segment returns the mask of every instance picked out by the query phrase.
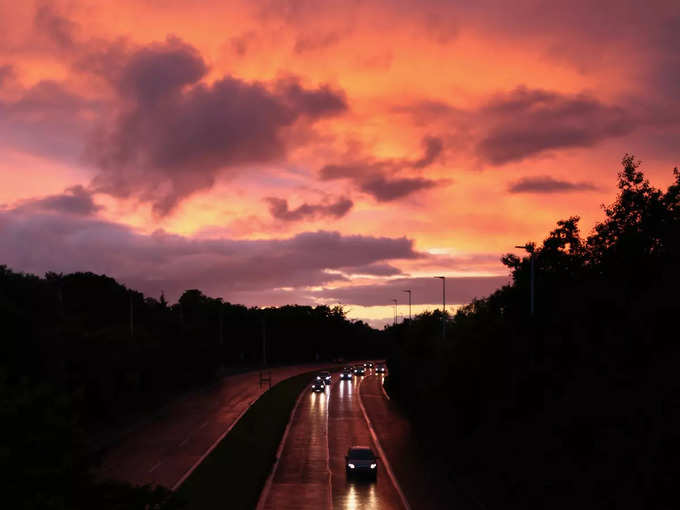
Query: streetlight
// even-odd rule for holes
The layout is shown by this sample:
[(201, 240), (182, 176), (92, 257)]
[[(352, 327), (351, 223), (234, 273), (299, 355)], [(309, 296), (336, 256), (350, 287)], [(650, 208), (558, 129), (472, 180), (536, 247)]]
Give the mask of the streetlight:
[(394, 303), (395, 308), (394, 313), (394, 325), (396, 325), (397, 321), (397, 299), (395, 299), (393, 298), (392, 300)]
[(530, 316), (534, 317), (534, 299), (535, 301), (534, 292), (535, 271), (534, 266), (534, 250), (535, 248), (533, 244), (528, 243), (520, 246), (516, 246), (514, 247), (526, 250), (530, 255)]
[(405, 290), (402, 292), (408, 293), (409, 299), (409, 319), (410, 321), (412, 317), (411, 314), (411, 290), (409, 289)]
[(442, 339), (445, 339), (445, 316), (446, 310), (445, 287), (445, 283), (446, 277), (444, 276), (436, 276), (433, 278), (437, 278), (442, 280), (443, 301), (442, 318)]

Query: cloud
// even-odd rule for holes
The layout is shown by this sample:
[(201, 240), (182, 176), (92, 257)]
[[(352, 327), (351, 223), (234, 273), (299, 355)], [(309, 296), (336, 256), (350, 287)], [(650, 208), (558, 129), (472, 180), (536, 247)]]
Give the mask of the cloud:
[(312, 89), (305, 88), (294, 78), (281, 79), (272, 83), (250, 82), (227, 76), (208, 84), (201, 83), (207, 71), (207, 66), (196, 50), (178, 39), (170, 36), (164, 43), (156, 43), (137, 49), (129, 55), (118, 76), (113, 76), (114, 84), (123, 99), (123, 105), (117, 118), (90, 144), (89, 154), (101, 170), (92, 183), (98, 191), (124, 197), (133, 196), (152, 203), (154, 211), (159, 215), (166, 215), (182, 200), (197, 191), (210, 188), (219, 174), (246, 165), (284, 159), (289, 145), (289, 130), (299, 123), (311, 124), (320, 119), (341, 113), (347, 109), (344, 94), (325, 85)]
[(404, 159), (386, 159), (382, 160), (370, 159), (357, 160), (325, 165), (319, 170), (319, 176), (323, 180), (349, 179), (360, 190), (372, 196), (378, 201), (383, 202), (396, 200), (407, 196), (418, 191), (431, 188), (437, 186), (437, 181), (421, 177), (402, 177), (397, 174), (407, 169), (422, 169), (429, 166), (439, 158), (443, 150), (443, 144), (440, 138), (429, 136), (425, 136), (422, 141), (424, 152), (422, 156), (414, 160)]
[(294, 52), (298, 54), (311, 51), (323, 50), (338, 43), (341, 39), (341, 35), (337, 32), (328, 32), (330, 33), (307, 34), (299, 36), (296, 40), (294, 47)]
[(6, 82), (10, 81), (14, 77), (15, 73), (13, 65), (8, 64), (0, 65), (0, 88), (2, 88)]
[(570, 182), (555, 179), (549, 176), (538, 176), (522, 178), (509, 185), (508, 190), (512, 193), (558, 193), (580, 191), (593, 191), (599, 189), (593, 183), (587, 182)]
[(325, 217), (339, 218), (347, 214), (353, 206), (353, 202), (347, 198), (339, 198), (336, 202), (328, 204), (309, 204), (305, 203), (292, 210), (289, 208), (287, 200), (275, 197), (269, 197), (265, 199), (269, 204), (269, 211), (274, 218), (285, 221), (297, 221), (305, 219), (315, 219)]
[(58, 48), (68, 50), (72, 49), (76, 44), (75, 35), (78, 25), (57, 11), (54, 5), (44, 1), (37, 6), (33, 21), (35, 30), (39, 35), (46, 36), (57, 45)]
[(497, 95), (476, 113), (485, 126), (485, 133), (476, 146), (477, 155), (494, 166), (524, 159), (549, 150), (573, 147), (590, 147), (608, 138), (623, 136), (633, 131), (637, 124), (630, 113), (620, 107), (607, 105), (588, 95), (582, 94), (573, 95), (521, 87), (510, 92)]
[[(349, 235), (326, 231), (308, 232), (284, 239), (238, 240), (223, 238), (195, 239), (159, 231), (149, 235), (142, 234), (127, 226), (77, 214), (67, 214), (62, 211), (73, 209), (53, 197), (35, 200), (34, 207), (23, 207), (0, 211), (0, 260), (14, 269), (33, 273), (85, 271), (108, 274), (151, 295), (158, 296), (163, 289), (174, 300), (186, 288), (199, 288), (211, 295), (252, 305), (266, 304), (277, 288), (291, 287), (301, 289), (345, 281), (348, 274), (370, 270), (385, 273), (388, 261), (420, 258), (421, 254), (414, 250), (413, 241), (404, 237), (396, 238)], [(292, 303), (303, 299), (304, 290), (288, 296)], [(83, 190), (75, 190), (70, 193), (75, 196)]]
[[(408, 300), (403, 290), (412, 289), (412, 304), (432, 304), (439, 305), (442, 300), (442, 282), (433, 278), (396, 278), (381, 282), (377, 282), (370, 285), (358, 285), (330, 288), (308, 293), (310, 297), (328, 302), (339, 302), (365, 306), (392, 305), (392, 298)], [(508, 276), (481, 276), (477, 277), (446, 277), (446, 293), (447, 303), (454, 304), (466, 304), (476, 297), (484, 297), (511, 281)]]
[(84, 140), (95, 124), (93, 119), (102, 114), (106, 107), (103, 103), (85, 98), (71, 91), (63, 84), (50, 80), (43, 80), (19, 92), (19, 96), (11, 100), (0, 101), (0, 144), (14, 146), (31, 153), (73, 161), (77, 160), (84, 147)]
[(415, 178), (395, 178), (389, 179), (379, 175), (379, 176), (361, 179), (359, 186), (361, 190), (371, 195), (380, 202), (385, 202), (399, 199), (418, 191), (435, 187), (437, 182), (429, 179), (417, 177)]
[(81, 216), (88, 216), (93, 215), (102, 208), (95, 203), (90, 192), (80, 185), (66, 188), (63, 194), (50, 195), (42, 198), (37, 198), (24, 201), (15, 208), (16, 211), (25, 212), (54, 212), (70, 214)]

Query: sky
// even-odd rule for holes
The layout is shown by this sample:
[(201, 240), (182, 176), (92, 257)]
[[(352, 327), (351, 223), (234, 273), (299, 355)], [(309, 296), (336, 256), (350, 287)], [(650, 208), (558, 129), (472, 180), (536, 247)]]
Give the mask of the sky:
[(393, 319), (393, 298), (400, 318), (408, 314), (406, 289), (412, 289), (413, 313), (441, 306), (441, 281), (432, 277), (445, 274), (448, 310), (491, 293), (510, 279), (499, 258), (517, 245), (542, 240), (559, 220), (578, 214), (585, 234), (602, 218), (602, 206), (616, 198), (616, 175), (624, 153), (636, 154), (653, 185), (667, 187), (680, 158), (680, 1), (499, 0), (296, 0), (229, 1), (155, 0), (0, 2), (0, 264), (31, 273), (86, 271), (104, 273), (151, 296), (176, 300), (185, 289), (197, 288), (211, 296), (252, 306), (274, 306), (288, 303), (342, 305), (351, 317), (379, 326)]

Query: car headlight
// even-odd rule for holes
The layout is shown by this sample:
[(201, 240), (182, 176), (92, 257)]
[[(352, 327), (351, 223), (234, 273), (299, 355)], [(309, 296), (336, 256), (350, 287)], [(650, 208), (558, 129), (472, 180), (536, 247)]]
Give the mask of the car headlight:
[(356, 466), (352, 463), (349, 463), (348, 466), (350, 469), (354, 469), (355, 467)]
[(319, 380), (322, 378), (319, 376), (317, 376), (316, 379)]
[(371, 469), (375, 469), (377, 465), (378, 464), (374, 463), (370, 465), (370, 467)]

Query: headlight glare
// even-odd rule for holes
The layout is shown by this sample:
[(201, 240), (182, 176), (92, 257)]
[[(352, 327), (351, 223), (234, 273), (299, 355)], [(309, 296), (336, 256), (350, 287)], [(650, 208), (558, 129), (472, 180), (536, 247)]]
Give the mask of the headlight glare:
[(355, 467), (356, 466), (352, 463), (349, 463), (348, 466), (350, 469), (354, 469)]
[(370, 467), (371, 469), (375, 469), (377, 465), (378, 464), (374, 463), (370, 465)]

